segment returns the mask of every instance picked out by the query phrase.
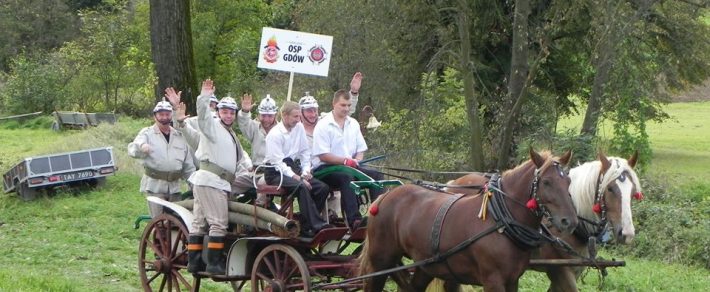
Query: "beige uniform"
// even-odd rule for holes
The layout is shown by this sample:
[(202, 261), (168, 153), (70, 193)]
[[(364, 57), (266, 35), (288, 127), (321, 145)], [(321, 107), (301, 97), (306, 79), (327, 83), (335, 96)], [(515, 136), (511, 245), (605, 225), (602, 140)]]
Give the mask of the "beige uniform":
[(209, 96), (199, 96), (197, 101), (199, 136), (199, 141), (196, 154), (201, 166), (188, 180), (194, 185), (193, 192), (195, 199), (193, 211), (194, 215), (193, 226), (196, 235), (204, 235), (206, 231), (206, 222), (209, 226), (209, 236), (225, 236), (228, 221), (227, 194), (232, 191), (235, 177), (243, 177), (244, 172), (238, 173), (238, 165), (244, 162), (245, 157), (240, 143), (232, 129), (223, 125), (220, 120), (212, 117), (209, 108)]
[[(191, 156), (189, 152), (188, 145), (183, 135), (171, 127), (170, 132), (169, 141), (167, 141), (156, 124), (152, 126), (142, 129), (136, 137), (133, 142), (128, 144), (128, 153), (131, 157), (140, 159), (145, 171), (141, 180), (140, 191), (148, 195), (158, 196), (163, 199), (172, 201), (179, 200), (179, 194), (181, 190), (180, 178), (187, 179), (195, 170), (194, 164)], [(143, 144), (148, 144), (151, 148), (151, 152), (147, 154), (140, 149)], [(157, 207), (150, 212), (155, 215), (162, 213), (162, 208)]]
[[(230, 195), (236, 196), (245, 192), (254, 187), (253, 185), (251, 169), (252, 167), (252, 162), (250, 156), (242, 149), (243, 158), (237, 167), (237, 170), (235, 175), (235, 179), (232, 183), (232, 188)], [(200, 137), (199, 128), (191, 127), (190, 119), (186, 119), (184, 123), (178, 123), (178, 131), (182, 132), (188, 143), (188, 145), (195, 145), (195, 149), (199, 146)], [(195, 158), (196, 164), (198, 165), (197, 169), (199, 169), (199, 159)], [(195, 121), (194, 125), (199, 127)], [(257, 179), (258, 181), (261, 176), (258, 176)], [(214, 118), (219, 121), (218, 117)], [(196, 121), (196, 117), (192, 120)]]
[(266, 154), (266, 143), (265, 141), (267, 133), (261, 125), (261, 123), (256, 120), (251, 119), (251, 115), (249, 112), (245, 113), (239, 109), (237, 116), (238, 124), (241, 131), (251, 143), (252, 153), (251, 157), (254, 165), (262, 165)]

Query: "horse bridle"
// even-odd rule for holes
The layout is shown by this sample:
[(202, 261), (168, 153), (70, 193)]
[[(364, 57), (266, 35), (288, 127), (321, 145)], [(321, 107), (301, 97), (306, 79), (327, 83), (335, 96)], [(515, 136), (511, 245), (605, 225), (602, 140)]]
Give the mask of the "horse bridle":
[[(608, 219), (606, 215), (608, 210), (604, 194), (604, 188), (602, 187), (603, 179), (606, 174), (609, 170), (600, 173), (597, 180), (597, 184), (593, 208), (594, 210), (594, 206), (599, 205), (599, 212), (600, 220), (597, 222), (592, 221), (581, 216), (578, 216), (578, 218), (586, 222), (595, 226), (596, 230), (590, 235), (597, 236), (603, 232), (606, 228), (608, 224)], [(621, 167), (617, 163), (616, 168)], [(595, 213), (597, 213), (595, 209)]]
[[(525, 205), (538, 217), (546, 216), (550, 218), (553, 217), (550, 211), (540, 200), (538, 193), (539, 184), (540, 176), (540, 168), (536, 168), (534, 172), (534, 177), (532, 183), (530, 197), (529, 195), (530, 200), (534, 200), (536, 208), (530, 208), (528, 203)], [(553, 161), (553, 165), (559, 170), (560, 163), (556, 161)]]

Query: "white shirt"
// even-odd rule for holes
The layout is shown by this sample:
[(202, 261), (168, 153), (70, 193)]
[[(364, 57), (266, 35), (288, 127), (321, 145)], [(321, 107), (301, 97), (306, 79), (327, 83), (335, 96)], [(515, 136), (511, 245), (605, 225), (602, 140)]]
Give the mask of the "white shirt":
[[(358, 95), (353, 95), (352, 92), (348, 91), (348, 93), (350, 97), (351, 104), (351, 108), (349, 114), (349, 115), (353, 115), (356, 111), (359, 97), (359, 93)], [(306, 134), (308, 142), (309, 148), (310, 146), (312, 150), (313, 144), (313, 135), (306, 132)], [(322, 112), (317, 118), (316, 122), (320, 121), (323, 117), (324, 117), (329, 113), (326, 113)]]
[(360, 126), (356, 120), (348, 116), (345, 121), (342, 130), (334, 119), (332, 110), (319, 121), (314, 130), (313, 138), (312, 163), (314, 168), (324, 164), (318, 156), (322, 154), (329, 153), (339, 156), (350, 158), (354, 158), (357, 153), (366, 151), (368, 148), (360, 130)]
[(238, 124), (241, 131), (247, 138), (251, 144), (252, 153), (251, 157), (254, 165), (259, 165), (263, 163), (266, 154), (265, 139), (267, 134), (259, 121), (251, 119), (251, 115), (248, 111), (246, 113), (241, 110), (238, 110), (237, 119)]
[(291, 177), (295, 176), (295, 172), (283, 162), (283, 159), (288, 157), (295, 161), (300, 158), (300, 165), (303, 173), (310, 173), (311, 167), (311, 152), (306, 137), (306, 133), (303, 126), (299, 121), (289, 133), (281, 121), (266, 135), (266, 157), (264, 162), (272, 165), (276, 165), (278, 170), (285, 176)]
[[(155, 170), (168, 172), (179, 171), (183, 172), (183, 176), (186, 180), (195, 170), (192, 158), (189, 152), (187, 143), (182, 134), (171, 127), (170, 132), (169, 141), (168, 142), (156, 124), (142, 129), (132, 143), (128, 144), (128, 153), (130, 157), (141, 159), (141, 164), (145, 167)], [(144, 174), (141, 180), (140, 191), (163, 194), (171, 194), (180, 192), (180, 180), (169, 182), (165, 180), (152, 178)], [(148, 154), (142, 152), (140, 148), (142, 144), (146, 144), (150, 145), (152, 151)]]

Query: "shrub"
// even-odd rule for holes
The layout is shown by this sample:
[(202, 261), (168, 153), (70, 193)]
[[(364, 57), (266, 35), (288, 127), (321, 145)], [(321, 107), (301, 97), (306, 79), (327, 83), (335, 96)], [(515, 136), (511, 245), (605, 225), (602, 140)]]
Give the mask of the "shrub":
[(674, 183), (661, 178), (655, 178), (644, 181), (646, 200), (633, 204), (634, 219), (636, 226), (637, 235), (632, 245), (615, 247), (624, 254), (631, 254), (635, 256), (662, 260), (675, 263), (701, 266), (710, 269), (710, 219), (710, 199), (707, 195), (710, 188), (710, 184), (706, 183), (691, 184), (683, 187), (676, 187)]

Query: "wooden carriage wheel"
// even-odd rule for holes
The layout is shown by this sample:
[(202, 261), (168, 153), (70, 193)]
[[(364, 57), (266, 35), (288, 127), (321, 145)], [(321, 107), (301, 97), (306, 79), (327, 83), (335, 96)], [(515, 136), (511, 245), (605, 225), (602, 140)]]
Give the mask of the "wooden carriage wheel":
[(310, 274), (307, 266), (303, 258), (293, 247), (282, 244), (272, 244), (263, 249), (257, 256), (254, 262), (252, 272), (252, 283), (251, 288), (253, 292), (262, 291), (311, 291)]
[(187, 261), (187, 238), (188, 232), (186, 227), (179, 219), (172, 215), (166, 214), (162, 214), (152, 219), (145, 228), (139, 246), (139, 258), (138, 265), (141, 282), (144, 291), (191, 291), (192, 287), (188, 278), (192, 276), (186, 271)]

